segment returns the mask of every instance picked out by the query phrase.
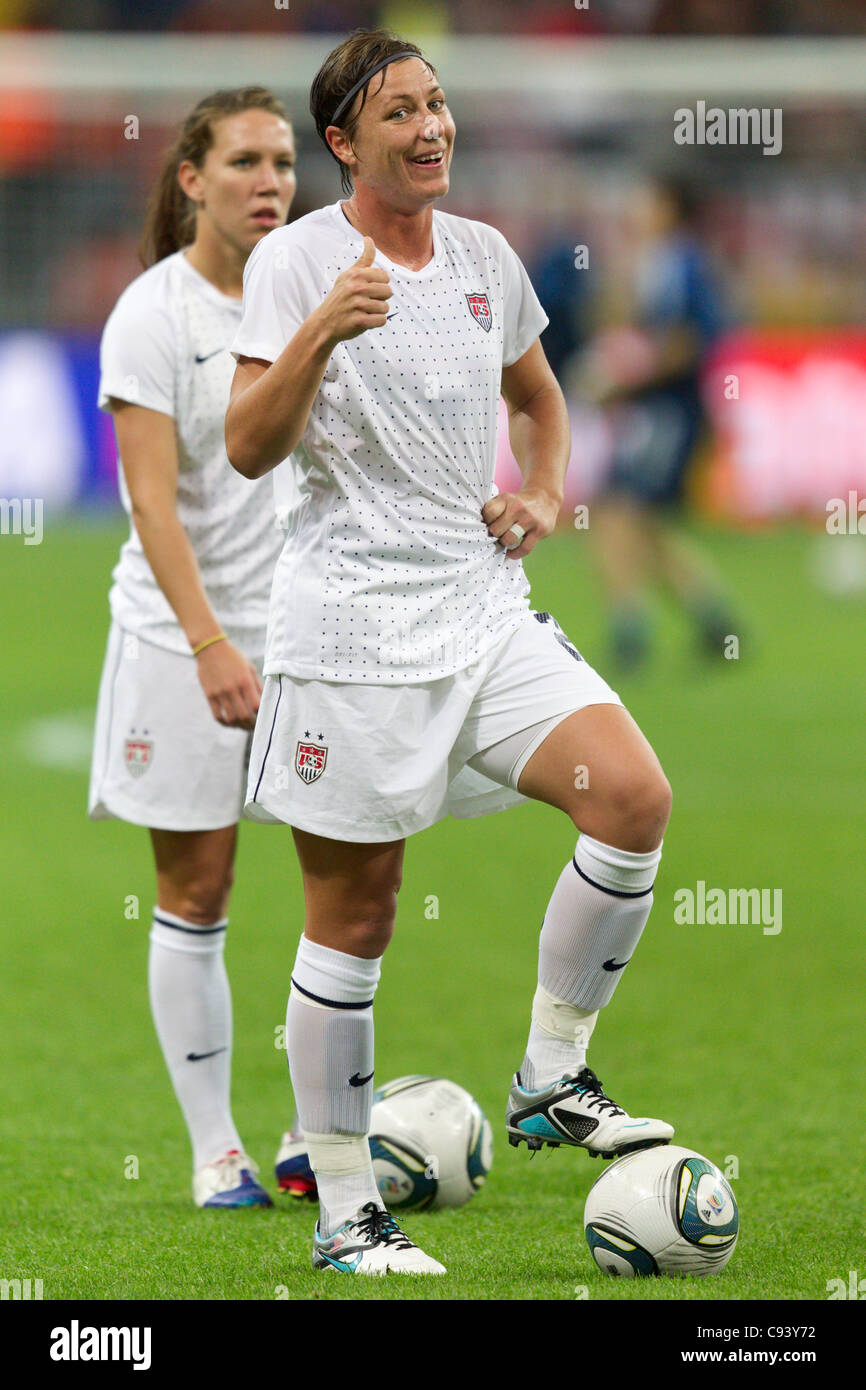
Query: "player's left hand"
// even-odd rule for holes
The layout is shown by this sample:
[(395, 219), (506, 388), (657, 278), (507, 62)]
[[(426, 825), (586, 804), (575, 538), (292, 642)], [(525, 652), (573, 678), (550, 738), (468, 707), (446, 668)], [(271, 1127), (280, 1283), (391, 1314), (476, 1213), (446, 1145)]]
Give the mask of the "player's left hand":
[[(561, 500), (542, 490), (526, 488), (516, 493), (500, 493), (486, 502), (480, 511), (489, 533), (505, 548), (510, 559), (519, 559), (530, 553), (539, 540), (552, 533), (561, 505)], [(518, 523), (527, 534), (518, 542), (518, 538), (510, 529), (512, 523)]]

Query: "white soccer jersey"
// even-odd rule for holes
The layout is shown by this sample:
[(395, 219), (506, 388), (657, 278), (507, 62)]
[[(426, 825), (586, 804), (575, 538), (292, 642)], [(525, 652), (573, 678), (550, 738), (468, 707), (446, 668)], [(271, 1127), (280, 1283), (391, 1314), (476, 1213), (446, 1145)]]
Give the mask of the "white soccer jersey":
[[(425, 682), (463, 670), (520, 621), (528, 608), (529, 586), (522, 567), (488, 533), (480, 509), (496, 491), (494, 480), (501, 368), (520, 359), (548, 323), (519, 259), (499, 232), (485, 224), (433, 211), (434, 259), (418, 272), (394, 264), (377, 252), (376, 263), (388, 271), (393, 291), (386, 324), (336, 346), (315, 399), (305, 434), (275, 477), (276, 505), (286, 521), (286, 538), (274, 577), (264, 669), (266, 674), (371, 683)], [(233, 354), (273, 361), (363, 248), (363, 240), (336, 203), (269, 234), (255, 249), (244, 272), (243, 318), (232, 348)]]
[[(176, 510), (192, 544), (208, 599), (226, 635), (250, 657), (262, 657), (271, 580), (283, 537), (275, 521), (272, 480), (247, 481), (230, 466), (225, 453), (224, 420), (235, 363), (228, 350), (241, 318), (241, 301), (222, 294), (178, 252), (152, 266), (125, 289), (106, 324), (101, 343), (99, 407), (108, 410), (110, 396), (167, 414), (175, 420), (179, 468)], [(131, 519), (130, 536), (122, 547), (109, 599), (112, 615), (121, 627), (158, 646), (188, 654), (190, 645), (154, 576)], [(131, 502), (120, 467), (120, 491), (124, 509), (131, 515)]]

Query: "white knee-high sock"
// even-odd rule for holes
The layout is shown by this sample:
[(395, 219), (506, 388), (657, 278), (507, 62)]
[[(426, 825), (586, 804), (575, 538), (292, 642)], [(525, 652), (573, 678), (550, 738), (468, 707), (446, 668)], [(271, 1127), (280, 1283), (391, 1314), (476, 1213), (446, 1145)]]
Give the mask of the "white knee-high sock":
[(158, 908), (154, 912), (149, 955), (149, 989), (152, 1014), (171, 1079), (189, 1130), (193, 1151), (194, 1172), (233, 1149), (243, 1149), (230, 1110), (230, 1076), (232, 1041), (232, 1012), (230, 991), (223, 958), (227, 918), (205, 929)]
[(539, 974), (526, 1055), (520, 1071), (522, 1083), (529, 1089), (541, 1089), (565, 1075), (575, 1075), (585, 1064), (587, 1046), (600, 1009), (610, 1001), (617, 984), (638, 943), (653, 903), (652, 888), (662, 848), (641, 854), (622, 850), (581, 835), (573, 860), (562, 871), (546, 911), (539, 944)]
[(327, 1237), (369, 1200), (382, 1207), (371, 1164), (368, 1141), (373, 1085), (373, 1000), (380, 975), (381, 959), (358, 958), (300, 937), (287, 1011), (287, 1052), (298, 1117), (307, 1143), (310, 1165), (316, 1177), (321, 1209), (319, 1232)]

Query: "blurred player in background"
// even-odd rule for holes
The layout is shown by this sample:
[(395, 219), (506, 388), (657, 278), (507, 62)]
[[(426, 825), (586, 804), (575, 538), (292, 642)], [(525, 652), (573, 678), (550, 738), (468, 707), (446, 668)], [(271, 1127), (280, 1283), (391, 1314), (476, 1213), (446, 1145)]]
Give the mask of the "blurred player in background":
[(613, 439), (611, 471), (604, 494), (593, 506), (591, 531), (610, 603), (614, 654), (622, 669), (637, 665), (648, 655), (651, 639), (649, 600), (652, 590), (667, 589), (693, 618), (707, 653), (721, 653), (725, 637), (735, 631), (729, 603), (709, 561), (685, 537), (675, 523), (690, 466), (705, 427), (700, 378), (702, 363), (724, 323), (720, 291), (707, 257), (693, 230), (697, 206), (693, 190), (675, 180), (657, 177), (640, 190), (633, 212), (632, 228), (636, 241), (631, 283), (632, 323), (600, 334), (581, 357), (575, 389), (608, 408)]
[(575, 273), (575, 240), (581, 241), (581, 233), (571, 229), (568, 236), (559, 228), (548, 235), (536, 255), (530, 268), (531, 280), (548, 319), (543, 344), (546, 358), (555, 376), (561, 382), (569, 364), (584, 346), (586, 334), (587, 293), (585, 276)]
[[(599, 1010), (608, 1003), (647, 922), (671, 793), (654, 753), (614, 692), (581, 657), (550, 614), (531, 611), (521, 559), (555, 527), (569, 454), (568, 411), (538, 339), (547, 321), (522, 264), (499, 231), (484, 224), (432, 210), (447, 190), (456, 130), (437, 76), (416, 47), (384, 32), (360, 33), (337, 45), (313, 81), (310, 110), (351, 196), (281, 229), (255, 249), (244, 277), (244, 316), (232, 349), (239, 360), (225, 426), (229, 458), (246, 477), (259, 478), (289, 457), (299, 490), (274, 578), (262, 699), (250, 760), (247, 813), (291, 825), (303, 875), (306, 912), (287, 1009), (287, 1049), (294, 1094), (322, 1209), (313, 1242), (313, 1268), (353, 1274), (443, 1274), (443, 1266), (413, 1245), (384, 1208), (372, 1168), (368, 1141), (374, 1068), (372, 1010), (383, 955), (393, 932), (406, 838), (443, 818), (492, 813), (533, 797), (561, 808), (582, 832), (546, 906), (529, 1040), (506, 1104), (511, 1143), (573, 1145), (606, 1155), (669, 1140), (674, 1130), (662, 1120), (632, 1118), (607, 1095), (585, 1060)], [(510, 409), (510, 439), (524, 474), (520, 492), (498, 495), (493, 481), (500, 388)], [(535, 873), (528, 863), (486, 866), (488, 874)], [(578, 763), (589, 766), (589, 786), (574, 780)], [(461, 969), (458, 945), (444, 968)]]
[(271, 481), (248, 484), (227, 463), (224, 441), (224, 415), (234, 363), (228, 350), (241, 318), (242, 274), (248, 255), (267, 232), (286, 222), (295, 189), (293, 132), (284, 107), (267, 89), (254, 87), (213, 93), (193, 109), (168, 153), (151, 201), (142, 249), (145, 271), (123, 292), (106, 325), (101, 346), (100, 407), (113, 413), (119, 451), (121, 497), (132, 522), (109, 592), (112, 622), (99, 696), (90, 792), (91, 817), (116, 817), (150, 829), (158, 888), (150, 937), (149, 990), (156, 1031), (192, 1139), (195, 1204), (212, 1207), (270, 1206), (235, 1127), (230, 1108), (231, 997), (222, 954), (250, 737), (259, 703), (268, 599), (281, 537), (275, 523)]

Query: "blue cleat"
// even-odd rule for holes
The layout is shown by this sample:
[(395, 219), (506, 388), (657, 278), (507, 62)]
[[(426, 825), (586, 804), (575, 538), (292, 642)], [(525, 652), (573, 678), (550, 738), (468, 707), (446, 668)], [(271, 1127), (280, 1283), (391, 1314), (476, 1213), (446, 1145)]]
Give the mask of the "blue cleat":
[(257, 1165), (243, 1151), (231, 1150), (221, 1158), (205, 1166), (193, 1178), (193, 1196), (196, 1205), (203, 1208), (269, 1207), (273, 1205), (271, 1198), (254, 1176), (258, 1171)]
[(317, 1200), (317, 1187), (315, 1177), (309, 1165), (306, 1142), (303, 1138), (298, 1138), (290, 1132), (286, 1132), (283, 1136), (275, 1164), (275, 1175), (280, 1190), (297, 1199)]

